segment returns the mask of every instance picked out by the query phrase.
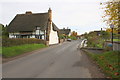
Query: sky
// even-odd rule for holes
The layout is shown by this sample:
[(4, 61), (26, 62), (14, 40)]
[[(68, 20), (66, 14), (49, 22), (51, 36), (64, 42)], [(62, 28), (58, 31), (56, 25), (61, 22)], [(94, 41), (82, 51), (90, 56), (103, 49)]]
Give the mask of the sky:
[(61, 29), (64, 28), (69, 28), (73, 31), (75, 31), (79, 33), (77, 34), (82, 34), (86, 32), (97, 30), (100, 30), (102, 27), (103, 29), (108, 26), (103, 22), (102, 15), (103, 17), (104, 13), (102, 9), (101, 10), (102, 6), (101, 7), (100, 2), (104, 2), (101, 0), (0, 0), (0, 23), (6, 25), (7, 23), (7, 25), (12, 21), (16, 14), (23, 14), (27, 11), (32, 11), (32, 13), (43, 13), (48, 11), (49, 7), (52, 9), (53, 22), (57, 25), (57, 27)]

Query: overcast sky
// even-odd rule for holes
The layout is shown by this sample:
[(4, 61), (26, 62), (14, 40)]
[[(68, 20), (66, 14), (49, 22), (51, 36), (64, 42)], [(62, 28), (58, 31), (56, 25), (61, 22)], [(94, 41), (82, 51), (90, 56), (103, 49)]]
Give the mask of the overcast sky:
[(83, 34), (83, 33), (95, 30), (99, 30), (104, 27), (106, 27), (106, 25), (103, 21), (101, 17), (102, 15), (103, 17), (103, 10), (101, 9), (100, 2), (103, 0), (0, 0), (0, 23), (4, 24), (9, 24), (13, 18), (14, 18), (16, 14), (21, 14), (26, 12), (27, 11), (32, 11), (32, 13), (42, 13), (47, 12), (49, 7), (51, 7), (53, 14), (53, 21), (57, 26), (59, 28), (63, 28), (63, 27), (67, 28), (67, 27), (78, 32), (79, 34)]

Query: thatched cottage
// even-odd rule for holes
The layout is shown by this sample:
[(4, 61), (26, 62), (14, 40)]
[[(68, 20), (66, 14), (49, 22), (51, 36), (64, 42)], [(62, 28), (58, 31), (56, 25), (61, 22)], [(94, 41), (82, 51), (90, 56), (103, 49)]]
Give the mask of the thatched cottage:
[(31, 11), (24, 13), (26, 14), (17, 14), (13, 20), (12, 20), (8, 26), (9, 38), (35, 38), (42, 39), (48, 41), (48, 43), (49, 45), (54, 44), (55, 44), (59, 43), (59, 39), (58, 34), (59, 29), (57, 27), (53, 22), (52, 19), (52, 10), (49, 8), (48, 12), (44, 13), (35, 13), (29, 12)]

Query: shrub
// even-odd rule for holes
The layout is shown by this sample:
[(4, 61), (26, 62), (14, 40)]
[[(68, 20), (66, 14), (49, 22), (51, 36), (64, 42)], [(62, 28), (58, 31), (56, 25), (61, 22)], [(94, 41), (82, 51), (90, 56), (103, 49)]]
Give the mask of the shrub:
[(78, 39), (74, 36), (70, 36), (69, 38), (73, 40), (77, 40)]
[(4, 47), (15, 46), (25, 44), (34, 44), (32, 43), (41, 44), (39, 43), (45, 44), (45, 40), (38, 39), (34, 38), (12, 38), (14, 39), (8, 38), (2, 38), (2, 46)]
[(97, 36), (92, 36), (94, 37), (89, 37), (87, 38), (88, 42), (87, 41), (88, 47), (93, 47), (102, 48), (103, 46), (104, 41), (101, 37)]
[(60, 39), (65, 39), (65, 35), (62, 34), (60, 35), (59, 36)]

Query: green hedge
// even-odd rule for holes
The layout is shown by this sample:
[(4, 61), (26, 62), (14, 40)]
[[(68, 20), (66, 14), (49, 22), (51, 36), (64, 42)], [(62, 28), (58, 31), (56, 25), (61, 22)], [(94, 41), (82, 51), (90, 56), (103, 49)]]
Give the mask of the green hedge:
[(45, 44), (46, 41), (44, 40), (33, 38), (12, 38), (14, 39), (8, 38), (2, 38), (2, 46), (5, 47), (15, 46), (19, 45), (28, 44)]
[(73, 40), (77, 40), (78, 39), (74, 36), (71, 36), (67, 37)]

